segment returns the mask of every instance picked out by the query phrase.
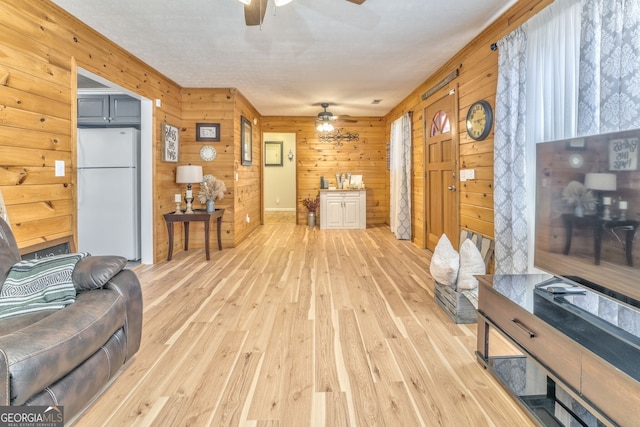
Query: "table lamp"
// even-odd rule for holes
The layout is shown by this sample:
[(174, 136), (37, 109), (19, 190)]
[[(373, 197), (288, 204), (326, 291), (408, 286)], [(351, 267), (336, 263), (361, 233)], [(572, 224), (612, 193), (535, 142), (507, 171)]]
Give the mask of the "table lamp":
[(598, 215), (606, 220), (610, 219), (610, 213), (611, 197), (603, 197), (603, 191), (615, 191), (617, 187), (617, 175), (612, 173), (587, 173), (585, 177), (585, 187), (592, 190), (596, 190), (598, 195)]
[(176, 183), (181, 184), (187, 184), (187, 190), (185, 196), (185, 200), (187, 204), (185, 214), (190, 214), (194, 213), (192, 207), (193, 196), (192, 189), (192, 184), (204, 181), (203, 180), (203, 173), (202, 166), (190, 165), (185, 165), (181, 166), (178, 166), (176, 170)]

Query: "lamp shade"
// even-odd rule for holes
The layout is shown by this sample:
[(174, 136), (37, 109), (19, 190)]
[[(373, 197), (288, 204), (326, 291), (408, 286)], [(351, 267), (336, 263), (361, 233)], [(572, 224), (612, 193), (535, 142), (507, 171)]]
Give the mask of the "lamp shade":
[(202, 166), (192, 165), (185, 165), (181, 166), (178, 166), (176, 172), (176, 183), (188, 184), (202, 182), (203, 180), (203, 171)]
[(251, 0), (238, 0), (242, 3), (246, 5), (250, 5), (251, 4)]
[(275, 7), (276, 6), (283, 6), (291, 2), (293, 0), (274, 0)]
[(587, 173), (585, 177), (585, 187), (593, 190), (606, 191), (612, 191), (616, 190), (617, 186), (616, 174), (608, 173)]

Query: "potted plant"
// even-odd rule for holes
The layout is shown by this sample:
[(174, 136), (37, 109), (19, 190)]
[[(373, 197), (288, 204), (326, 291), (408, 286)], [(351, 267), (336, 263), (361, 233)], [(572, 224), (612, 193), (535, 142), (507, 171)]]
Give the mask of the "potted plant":
[(311, 228), (315, 226), (316, 214), (316, 210), (318, 209), (320, 202), (320, 198), (319, 194), (314, 198), (308, 197), (302, 200), (303, 205), (308, 209), (308, 224)]
[(224, 182), (211, 175), (206, 175), (200, 185), (200, 190), (198, 194), (198, 198), (201, 203), (206, 205), (206, 213), (212, 213), (215, 211), (215, 199), (222, 200), (227, 189)]
[(583, 217), (586, 211), (592, 211), (595, 207), (595, 198), (592, 192), (581, 183), (577, 181), (572, 181), (563, 189), (562, 198), (569, 206), (574, 206), (574, 213), (576, 217)]

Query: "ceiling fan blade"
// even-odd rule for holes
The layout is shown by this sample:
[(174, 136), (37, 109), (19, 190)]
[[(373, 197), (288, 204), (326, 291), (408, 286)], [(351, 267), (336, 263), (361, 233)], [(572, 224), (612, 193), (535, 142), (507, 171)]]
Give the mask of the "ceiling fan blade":
[(267, 0), (253, 0), (250, 5), (244, 5), (245, 22), (247, 26), (254, 26), (261, 25), (264, 19), (265, 14), (267, 5)]
[(363, 4), (366, 0), (346, 0), (359, 5)]

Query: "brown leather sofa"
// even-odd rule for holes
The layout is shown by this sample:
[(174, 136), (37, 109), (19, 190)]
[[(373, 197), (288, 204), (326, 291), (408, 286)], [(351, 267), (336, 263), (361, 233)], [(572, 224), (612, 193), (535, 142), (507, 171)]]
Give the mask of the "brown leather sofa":
[[(62, 309), (33, 312), (0, 319), (0, 405), (30, 405), (63, 406), (66, 422), (81, 411), (121, 370), (137, 351), (140, 345), (142, 321), (142, 295), (139, 281), (133, 271), (124, 269), (127, 259), (113, 256), (88, 256), (77, 262), (72, 274), (72, 279), (76, 292), (76, 301)], [(21, 259), (16, 242), (9, 226), (0, 217), (0, 287), (5, 281), (10, 268)]]

